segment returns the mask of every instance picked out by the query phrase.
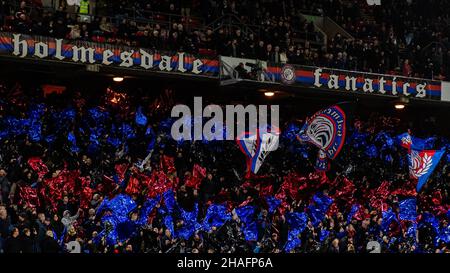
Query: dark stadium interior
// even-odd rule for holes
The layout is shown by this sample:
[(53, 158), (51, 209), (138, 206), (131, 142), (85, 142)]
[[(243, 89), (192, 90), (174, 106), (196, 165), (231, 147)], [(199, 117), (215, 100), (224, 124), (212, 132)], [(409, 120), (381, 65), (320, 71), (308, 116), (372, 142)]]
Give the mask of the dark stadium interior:
[[(382, 0), (382, 6), (371, 6), (360, 0), (0, 0), (0, 253), (229, 253), (248, 254), (271, 253), (450, 253), (450, 98), (450, 0)], [(253, 156), (243, 141), (175, 140), (170, 131), (175, 119), (170, 117), (172, 108), (181, 103), (193, 108), (194, 97), (202, 97), (203, 105), (280, 105), (280, 131), (263, 132), (280, 143), (277, 150), (269, 150), (269, 141), (255, 131)], [(344, 138), (338, 128), (339, 117), (320, 124), (324, 111), (343, 114)], [(152, 52), (152, 66), (144, 69), (141, 48)], [(20, 34), (26, 42), (21, 57), (12, 34)], [(55, 57), (56, 39), (63, 39), (62, 59)], [(132, 64), (125, 66), (122, 54), (134, 49)], [(74, 45), (84, 49), (84, 61), (76, 58)], [(47, 56), (39, 57), (38, 42), (47, 47)], [(381, 92), (380, 80), (385, 78), (391, 92)], [(315, 68), (329, 69), (316, 79), (323, 85), (316, 85)], [(112, 52), (110, 64), (100, 61), (108, 49)], [(324, 153), (340, 142), (336, 157)], [(332, 72), (340, 72), (332, 89)], [(376, 90), (364, 91), (368, 81)], [(354, 77), (355, 91), (347, 88)], [(168, 69), (164, 69), (164, 56), (168, 57)], [(423, 97), (417, 87), (424, 83)], [(192, 125), (199, 121), (189, 118), (186, 122)], [(86, 62), (92, 48), (92, 62)]]

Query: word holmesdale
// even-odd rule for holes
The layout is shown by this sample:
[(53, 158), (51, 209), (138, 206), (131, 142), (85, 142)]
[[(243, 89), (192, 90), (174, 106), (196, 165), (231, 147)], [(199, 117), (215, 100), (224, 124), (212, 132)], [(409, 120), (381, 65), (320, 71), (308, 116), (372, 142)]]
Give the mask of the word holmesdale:
[(121, 67), (129, 68), (134, 66), (146, 69), (159, 69), (160, 71), (175, 72), (199, 74), (204, 73), (203, 69), (204, 63), (199, 59), (193, 59), (189, 65), (185, 65), (185, 53), (178, 53), (173, 56), (150, 53), (143, 49), (137, 49), (121, 50), (117, 53), (117, 48), (105, 48), (100, 51), (95, 47), (89, 47), (67, 44), (63, 43), (63, 39), (54, 39), (54, 41), (36, 41), (32, 44), (28, 43), (27, 39), (22, 39), (22, 34), (13, 34), (13, 50), (12, 54), (21, 58), (26, 58), (29, 54), (29, 48), (34, 45), (34, 53), (30, 55), (43, 59), (51, 57), (61, 61), (69, 61), (79, 63), (108, 65), (115, 64)]

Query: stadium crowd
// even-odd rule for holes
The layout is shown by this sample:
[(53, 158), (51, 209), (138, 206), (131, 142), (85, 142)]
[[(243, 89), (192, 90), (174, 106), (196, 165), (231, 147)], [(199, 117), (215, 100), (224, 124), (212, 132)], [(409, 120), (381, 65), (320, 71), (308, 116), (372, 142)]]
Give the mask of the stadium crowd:
[[(382, 6), (368, 7), (364, 1), (352, 0), (304, 0), (294, 1), (284, 0), (234, 1), (194, 0), (172, 1), (94, 1), (82, 0), (90, 5), (82, 10), (64, 1), (52, 1), (52, 8), (42, 8), (43, 3), (51, 2), (38, 0), (20, 1), (2, 0), (0, 10), (1, 29), (10, 31), (78, 40), (94, 41), (164, 50), (178, 50), (239, 57), (254, 58), (278, 63), (285, 62), (296, 64), (311, 65), (370, 72), (439, 79), (450, 78), (448, 38), (448, 16), (450, 8), (448, 1), (438, 0), (429, 1), (419, 0), (383, 1)], [(299, 15), (302, 11), (306, 14), (316, 14), (330, 17), (347, 31), (352, 37), (339, 33), (325, 41), (323, 35), (312, 22)], [(239, 18), (239, 22), (234, 22), (232, 27), (213, 21), (221, 16), (231, 14)], [(181, 15), (177, 17), (158, 17), (157, 12)]]
[[(277, 253), (284, 252), (309, 253), (364, 253), (369, 242), (378, 241), (383, 253), (449, 253), (449, 160), (444, 158), (430, 181), (418, 195), (415, 189), (415, 182), (409, 179), (406, 151), (393, 140), (407, 128), (399, 119), (374, 114), (366, 119), (355, 117), (348, 132), (348, 139), (339, 157), (331, 163), (331, 170), (325, 173), (314, 171), (317, 149), (295, 139), (300, 125), (293, 120), (284, 120), (279, 149), (268, 156), (257, 176), (245, 176), (245, 159), (234, 141), (195, 141), (175, 142), (170, 136), (169, 108), (175, 103), (161, 97), (156, 104), (138, 92), (119, 94), (110, 89), (102, 94), (83, 94), (69, 90), (61, 95), (50, 95), (45, 98), (34, 87), (3, 83), (0, 87), (0, 186), (0, 251), (7, 253), (49, 253), (69, 251), (65, 244), (78, 241), (83, 253)], [(133, 199), (137, 206), (124, 212), (127, 223), (135, 224), (129, 233), (125, 230), (117, 231), (122, 237), (110, 239), (111, 227), (104, 219), (111, 219), (125, 207), (105, 208), (104, 204), (122, 196)], [(224, 204), (230, 217), (212, 228), (196, 228), (187, 238), (179, 235), (193, 223), (186, 220), (189, 213), (198, 209), (194, 222), (202, 220), (214, 204)], [(417, 219), (399, 220), (399, 203), (406, 198), (417, 199)], [(164, 192), (174, 190), (173, 201), (181, 212), (173, 212), (171, 224), (167, 223), (169, 200)], [(308, 216), (298, 233), (292, 233), (299, 228), (290, 217), (296, 213)], [(146, 210), (146, 200), (162, 194), (164, 198), (156, 202), (154, 209)], [(311, 204), (319, 207), (321, 200), (332, 200), (322, 213), (316, 214)], [(448, 145), (446, 138), (434, 137), (432, 148)], [(257, 208), (246, 215), (238, 213), (239, 208)], [(422, 131), (423, 136), (433, 136), (432, 131)], [(434, 130), (432, 119), (426, 127)], [(271, 205), (274, 200), (280, 200), (276, 206)], [(291, 117), (303, 119), (292, 113)]]

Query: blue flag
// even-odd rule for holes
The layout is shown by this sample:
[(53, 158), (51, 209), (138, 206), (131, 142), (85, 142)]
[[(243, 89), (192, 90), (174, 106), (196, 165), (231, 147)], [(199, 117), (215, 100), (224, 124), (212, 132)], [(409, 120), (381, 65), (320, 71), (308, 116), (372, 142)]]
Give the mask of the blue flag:
[(312, 204), (308, 207), (311, 220), (314, 226), (317, 226), (324, 218), (326, 213), (333, 202), (333, 199), (327, 196), (326, 197), (323, 193), (319, 193), (313, 196), (313, 203), (315, 204)]
[(406, 237), (409, 238), (414, 238), (414, 239), (416, 238), (416, 234), (417, 228), (418, 227), (417, 223), (413, 222), (408, 228), (406, 233)]
[(412, 149), (420, 150), (424, 150), (427, 149), (426, 146), (426, 140), (416, 137), (412, 136), (408, 133), (404, 133), (398, 136), (397, 137), (397, 141), (400, 145), (401, 146), (409, 150)]
[[(130, 196), (124, 194), (120, 194), (115, 197), (109, 201), (106, 198), (103, 202), (107, 203), (104, 206), (105, 210), (109, 210), (113, 212), (113, 215), (122, 216), (126, 216), (136, 208), (137, 206), (135, 202)], [(102, 205), (99, 206), (102, 207)]]
[(104, 228), (98, 235), (94, 240), (97, 244), (101, 238), (105, 237), (107, 245), (113, 245), (120, 241), (124, 241), (130, 238), (136, 231), (137, 225), (130, 220), (128, 216), (137, 206), (130, 196), (122, 194), (120, 194), (110, 200), (106, 199), (102, 202), (97, 210), (97, 215), (104, 211), (110, 211), (111, 214), (103, 216), (101, 220)]
[(322, 229), (319, 237), (319, 241), (322, 242), (328, 238), (330, 233), (328, 230), (324, 229)]
[(141, 106), (139, 106), (136, 111), (136, 115), (135, 120), (136, 124), (140, 126), (146, 126), (147, 124), (147, 117), (143, 114)]
[(373, 145), (369, 145), (366, 149), (365, 154), (368, 158), (373, 159), (378, 157), (378, 151), (376, 146), (372, 144)]
[(237, 215), (243, 224), (243, 232), (247, 241), (256, 241), (258, 237), (257, 224), (256, 226), (255, 216), (255, 212), (256, 208), (253, 206), (243, 206), (245, 207), (236, 208), (235, 211)]
[(439, 220), (432, 214), (428, 212), (426, 212), (422, 214), (422, 218), (420, 224), (419, 222), (419, 227), (422, 227), (427, 224), (431, 226), (436, 234), (440, 233), (439, 232)]
[(148, 221), (148, 217), (149, 215), (155, 207), (160, 201), (161, 200), (160, 196), (158, 196), (155, 198), (149, 199), (146, 201), (141, 209), (141, 213), (139, 218), (137, 222), (138, 225), (145, 225)]
[(38, 142), (41, 140), (42, 136), (42, 126), (41, 122), (33, 122), (30, 127), (28, 135), (30, 140), (33, 142)]
[(450, 243), (450, 225), (447, 225), (447, 227), (441, 229), (438, 235), (437, 236), (436, 240), (436, 244), (440, 244), (438, 243), (443, 242), (447, 244)]
[(348, 215), (347, 218), (347, 223), (350, 223), (352, 220), (354, 215), (359, 211), (360, 207), (360, 205), (358, 204), (354, 204), (351, 209), (351, 210)]
[(221, 205), (212, 204), (208, 209), (204, 219), (203, 222), (203, 230), (207, 231), (207, 232), (211, 230), (213, 226), (214, 227), (218, 228), (225, 224), (225, 223), (231, 219), (231, 215), (227, 212), (227, 208), (225, 206)]
[(171, 233), (173, 237), (177, 237), (176, 236), (174, 228), (173, 219), (172, 215), (166, 215), (163, 220), (164, 224), (166, 227)]
[(165, 207), (166, 207), (169, 214), (171, 214), (177, 209), (178, 205), (176, 202), (173, 190), (169, 190), (165, 192), (164, 191), (163, 196)]
[(69, 132), (67, 138), (68, 140), (71, 144), (71, 151), (75, 153), (80, 151), (80, 150), (77, 146), (75, 134), (73, 132)]
[(390, 207), (388, 211), (383, 211), (382, 214), (382, 222), (381, 226), (384, 231), (386, 232), (389, 228), (390, 224), (394, 221), (397, 221), (397, 218), (395, 214), (392, 210)]
[(202, 227), (197, 221), (198, 211), (198, 204), (196, 203), (194, 207), (193, 211), (189, 212), (180, 207), (181, 215), (181, 216), (183, 220), (183, 227), (177, 231), (177, 236), (187, 240), (194, 235), (194, 233)]
[(416, 221), (417, 216), (416, 209), (416, 199), (414, 198), (410, 198), (412, 199), (406, 199), (400, 202), (399, 205), (400, 210), (399, 213), (399, 219), (401, 220)]
[(266, 201), (268, 206), (268, 211), (270, 214), (274, 212), (281, 204), (281, 200), (280, 200), (277, 198), (271, 196), (267, 196), (269, 197), (266, 197)]
[(308, 221), (308, 217), (306, 213), (289, 213), (287, 214), (286, 215), (286, 219), (289, 226), (289, 228), (288, 239), (284, 249), (286, 252), (290, 252), (298, 246), (301, 245), (301, 240), (298, 236), (303, 232), (307, 225)]

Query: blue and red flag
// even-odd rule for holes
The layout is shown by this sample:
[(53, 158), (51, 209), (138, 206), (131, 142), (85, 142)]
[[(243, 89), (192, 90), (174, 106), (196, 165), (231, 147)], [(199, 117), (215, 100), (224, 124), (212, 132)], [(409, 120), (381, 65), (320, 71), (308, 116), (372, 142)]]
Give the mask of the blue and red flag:
[(257, 173), (268, 155), (271, 151), (275, 151), (278, 147), (279, 139), (280, 132), (278, 128), (268, 130), (270, 131), (263, 132), (258, 129), (256, 133), (250, 132), (246, 132), (237, 138), (237, 143), (240, 149), (245, 155), (247, 158), (247, 166), (248, 172)]
[(325, 172), (329, 171), (330, 167), (330, 163), (328, 159), (326, 154), (321, 150), (319, 150), (317, 159), (316, 160), (315, 167), (316, 171), (320, 171)]
[(416, 188), (417, 192), (419, 192), (428, 180), (431, 175), (438, 165), (444, 153), (444, 150), (419, 150), (411, 149), (409, 157), (410, 166), (409, 167), (411, 177), (418, 180)]
[(401, 146), (408, 149), (409, 165), (409, 169), (411, 178), (418, 180), (416, 191), (419, 192), (428, 180), (431, 175), (438, 165), (441, 159), (445, 152), (444, 150), (427, 150), (430, 146), (430, 142), (432, 142), (433, 138), (430, 138), (426, 140), (422, 139), (412, 136), (408, 133), (404, 133), (397, 137), (399, 141)]
[(336, 105), (320, 110), (307, 120), (300, 133), (299, 139), (302, 141), (309, 142), (316, 146), (325, 153), (328, 158), (333, 160), (337, 157), (345, 142), (346, 134), (346, 126), (347, 118), (343, 109), (337, 105)]

